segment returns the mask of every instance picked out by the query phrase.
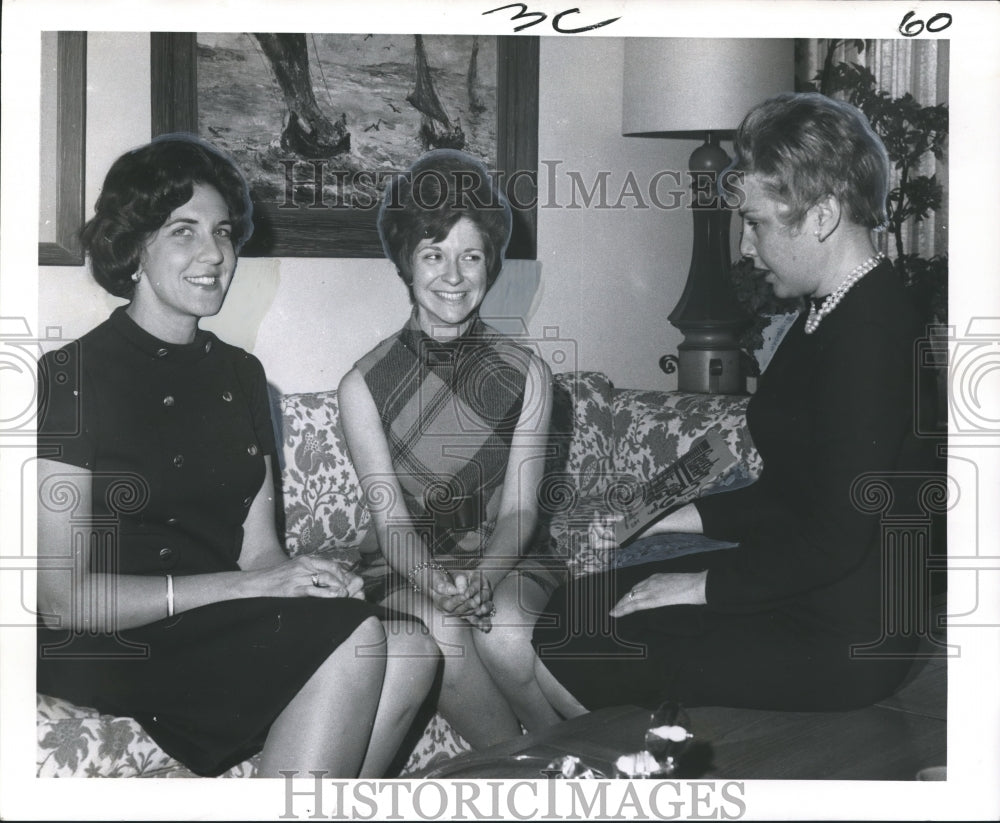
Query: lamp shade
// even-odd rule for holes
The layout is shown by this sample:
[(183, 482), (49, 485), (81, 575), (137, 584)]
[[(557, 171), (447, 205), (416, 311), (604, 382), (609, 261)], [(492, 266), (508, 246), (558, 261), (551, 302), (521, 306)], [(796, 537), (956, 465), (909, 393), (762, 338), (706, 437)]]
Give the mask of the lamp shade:
[(774, 94), (794, 90), (794, 41), (790, 39), (730, 38), (626, 38), (625, 46), (622, 134), (626, 136), (659, 136), (703, 138), (706, 132), (730, 132), (735, 130), (748, 110)]

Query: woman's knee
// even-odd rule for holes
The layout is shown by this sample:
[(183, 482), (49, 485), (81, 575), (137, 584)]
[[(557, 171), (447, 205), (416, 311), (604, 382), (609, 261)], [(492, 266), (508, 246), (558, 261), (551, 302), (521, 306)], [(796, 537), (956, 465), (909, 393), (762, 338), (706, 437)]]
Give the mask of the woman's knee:
[[(371, 616), (362, 621), (355, 629), (350, 636), (349, 641), (354, 650), (355, 656), (361, 659), (376, 656), (376, 652), (386, 649), (386, 633), (382, 623), (376, 616)], [(365, 650), (369, 650), (371, 654), (364, 654)]]
[(490, 671), (496, 674), (502, 672), (506, 673), (507, 678), (515, 677), (526, 682), (533, 677), (533, 662), (535, 655), (531, 642), (531, 628), (520, 625), (506, 624), (495, 624), (490, 633), (476, 633), (473, 639), (478, 655)]
[(466, 620), (438, 612), (428, 620), (428, 629), (439, 650), (440, 654), (446, 658), (464, 657), (468, 655), (467, 649), (473, 647), (474, 642), (473, 635), (477, 633)]
[(442, 655), (437, 642), (424, 625), (416, 621), (400, 620), (386, 623), (385, 628), (387, 643), (387, 656), (391, 658), (403, 658), (417, 666), (427, 666), (435, 669)]
[(494, 600), (495, 612), (491, 618), (492, 630), (488, 633), (478, 633), (475, 638), (477, 646), (488, 647), (505, 646), (511, 644), (518, 645), (529, 642), (537, 617), (537, 612), (532, 611), (519, 595), (516, 587), (506, 587), (498, 590), (498, 595)]
[[(310, 682), (322, 684), (324, 689), (331, 688), (335, 691), (349, 687), (361, 693), (368, 693), (372, 689), (378, 694), (385, 672), (385, 634), (378, 618), (370, 617), (361, 622), (344, 642), (335, 649), (315, 672)], [(363, 682), (365, 686), (361, 688), (358, 684)]]

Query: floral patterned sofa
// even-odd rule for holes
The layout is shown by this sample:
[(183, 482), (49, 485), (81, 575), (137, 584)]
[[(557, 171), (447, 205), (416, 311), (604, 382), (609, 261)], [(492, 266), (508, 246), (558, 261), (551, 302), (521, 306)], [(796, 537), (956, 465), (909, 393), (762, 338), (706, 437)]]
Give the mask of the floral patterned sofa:
[[(738, 461), (703, 494), (749, 482), (759, 473), (760, 461), (743, 423), (747, 397), (615, 389), (605, 375), (595, 372), (569, 372), (555, 376), (552, 443), (556, 446), (545, 489), (540, 494), (547, 517), (543, 542), (566, 561), (569, 573), (586, 573), (608, 565), (628, 565), (652, 559), (642, 548), (623, 547), (611, 558), (590, 555), (585, 540), (569, 539), (597, 508), (606, 508), (625, 487), (650, 478), (686, 452), (694, 439), (712, 428), (719, 430)], [(355, 563), (365, 577), (373, 581), (384, 570), (360, 487), (345, 447), (335, 391), (286, 395), (278, 400), (285, 524), (286, 549), (292, 556), (305, 552), (329, 552)], [(195, 776), (165, 753), (130, 718), (116, 718), (45, 695), (38, 695), (38, 776), (137, 777), (188, 777)], [(470, 746), (436, 713), (416, 733), (412, 750), (408, 745), (399, 776), (411, 774), (468, 750)], [(254, 757), (225, 773), (227, 777), (252, 776), (256, 765)], [(694, 538), (678, 536), (680, 552)]]

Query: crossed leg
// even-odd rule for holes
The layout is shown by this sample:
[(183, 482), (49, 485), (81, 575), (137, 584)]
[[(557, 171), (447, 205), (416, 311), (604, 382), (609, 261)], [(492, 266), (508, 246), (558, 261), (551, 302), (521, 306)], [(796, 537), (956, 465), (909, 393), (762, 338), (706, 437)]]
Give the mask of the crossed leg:
[(387, 620), (384, 624), (386, 642), (384, 647), (385, 671), (380, 699), (367, 751), (360, 772), (360, 777), (380, 777), (386, 774), (424, 699), (432, 687), (441, 659), (437, 644), (426, 628), (414, 621), (400, 620)]

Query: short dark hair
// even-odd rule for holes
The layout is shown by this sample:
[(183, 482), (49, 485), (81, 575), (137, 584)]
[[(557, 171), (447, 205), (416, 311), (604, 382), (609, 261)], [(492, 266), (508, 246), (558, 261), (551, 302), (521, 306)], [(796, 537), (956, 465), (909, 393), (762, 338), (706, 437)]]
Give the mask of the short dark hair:
[(816, 93), (780, 93), (758, 105), (747, 114), (738, 129), (734, 143), (736, 158), (733, 169), (760, 176), (767, 191), (790, 208), (784, 220), (789, 225), (800, 224), (809, 208), (831, 193), (838, 198), (850, 221), (875, 230), (885, 224), (890, 165), (886, 148), (862, 112), (856, 106)]
[(435, 242), (443, 240), (460, 219), (467, 218), (475, 224), (483, 239), (487, 271), (487, 287), (491, 286), (500, 272), (512, 229), (512, 217), (510, 205), (489, 174), (485, 164), (466, 153), (452, 149), (439, 149), (424, 154), (405, 172), (394, 176), (387, 186), (378, 215), (378, 231), (386, 257), (393, 262), (399, 275), (409, 287), (412, 283), (412, 257), (420, 242), (425, 239)]
[(192, 135), (171, 134), (160, 137), (119, 157), (109, 169), (95, 207), (95, 214), (81, 230), (82, 244), (90, 259), (92, 274), (99, 284), (115, 296), (131, 298), (136, 287), (130, 276), (138, 269), (145, 244), (150, 234), (161, 227), (173, 211), (191, 199), (195, 184), (212, 186), (219, 192), (227, 206), (232, 224), (232, 241), (236, 254), (253, 233), (252, 208), (247, 183), (233, 161), (212, 145)]

